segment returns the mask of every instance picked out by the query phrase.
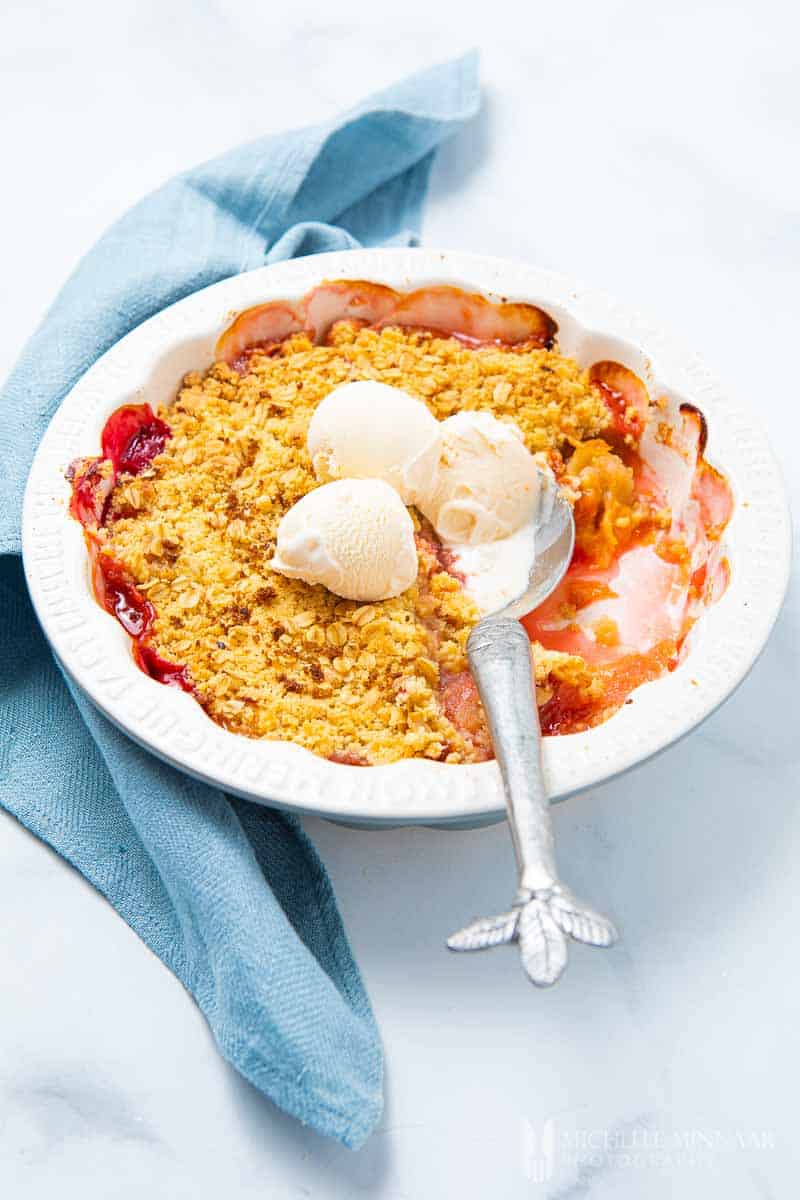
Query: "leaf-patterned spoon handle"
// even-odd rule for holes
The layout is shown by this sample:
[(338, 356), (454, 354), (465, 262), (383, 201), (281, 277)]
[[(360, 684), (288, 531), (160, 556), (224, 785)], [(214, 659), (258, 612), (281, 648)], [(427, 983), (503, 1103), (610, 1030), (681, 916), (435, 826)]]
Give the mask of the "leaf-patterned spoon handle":
[(519, 872), (518, 890), (509, 912), (475, 921), (447, 939), (450, 950), (477, 950), (517, 940), (524, 969), (534, 985), (547, 986), (556, 982), (567, 964), (567, 936), (595, 946), (610, 946), (618, 937), (611, 921), (581, 903), (557, 880), (552, 825), (541, 765), (541, 736), (533, 682), (529, 639), (519, 621), (505, 616), (485, 617), (472, 632), (467, 645), (468, 658), (485, 711), (503, 781), (508, 816)]

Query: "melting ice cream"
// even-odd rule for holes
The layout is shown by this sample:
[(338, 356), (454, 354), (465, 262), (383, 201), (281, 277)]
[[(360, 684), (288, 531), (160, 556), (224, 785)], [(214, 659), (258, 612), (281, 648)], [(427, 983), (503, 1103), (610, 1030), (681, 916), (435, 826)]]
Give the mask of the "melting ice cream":
[(465, 586), (483, 611), (494, 611), (524, 591), (533, 558), (534, 524), (540, 489), (539, 469), (516, 427), (485, 412), (463, 412), (438, 423), (423, 403), (401, 390), (373, 381), (361, 381), (336, 387), (319, 405), (308, 428), (308, 448), (317, 477), (329, 481), (303, 498), (282, 518), (272, 567), (288, 576), (323, 585), (347, 599), (370, 601), (398, 595), (415, 581), (417, 566), (411, 518), (403, 505), (412, 503), (427, 517), (453, 556), (456, 568), (465, 576)]

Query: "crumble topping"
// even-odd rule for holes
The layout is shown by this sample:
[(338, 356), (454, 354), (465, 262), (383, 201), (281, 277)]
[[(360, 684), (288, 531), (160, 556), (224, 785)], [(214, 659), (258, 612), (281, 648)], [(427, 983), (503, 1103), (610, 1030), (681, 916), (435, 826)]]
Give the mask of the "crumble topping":
[[(559, 459), (559, 451), (601, 434), (608, 422), (607, 407), (576, 363), (554, 351), (464, 347), (455, 339), (395, 328), (378, 331), (342, 321), (332, 329), (325, 345), (314, 345), (305, 334), (296, 334), (271, 352), (250, 351), (234, 369), (219, 362), (204, 374), (188, 374), (175, 404), (157, 411), (173, 432), (162, 451), (141, 474), (120, 476), (98, 537), (100, 550), (120, 562), (156, 610), (151, 642), (160, 656), (187, 667), (200, 700), (212, 718), (237, 734), (292, 740), (317, 753), (344, 761), (377, 764), (415, 756), (451, 762), (480, 761), (492, 753), (482, 719), (459, 712), (467, 637), (480, 613), (450, 571), (430, 528), (414, 513), (420, 568), (417, 583), (397, 598), (365, 605), (339, 599), (321, 586), (312, 587), (269, 570), (277, 526), (285, 511), (317, 484), (306, 449), (306, 429), (315, 407), (337, 384), (371, 378), (402, 388), (423, 400), (439, 420), (465, 409), (482, 409), (517, 423), (529, 449)], [(593, 672), (580, 657), (534, 647), (538, 699), (544, 704), (559, 680), (591, 699), (599, 687)], [(627, 499), (627, 479), (619, 484), (620, 516)], [(585, 468), (611, 468), (595, 453)]]

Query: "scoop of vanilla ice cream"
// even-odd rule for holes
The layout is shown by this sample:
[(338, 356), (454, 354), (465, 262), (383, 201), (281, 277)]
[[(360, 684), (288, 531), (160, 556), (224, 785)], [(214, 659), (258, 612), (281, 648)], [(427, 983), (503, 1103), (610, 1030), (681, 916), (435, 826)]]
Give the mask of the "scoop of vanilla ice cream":
[(343, 598), (361, 601), (383, 600), (399, 595), (416, 580), (418, 565), (412, 520), (397, 492), (380, 479), (356, 480), (347, 479), (322, 485), (305, 495), (285, 514), (278, 527), (276, 552), (269, 565), (283, 575), (313, 584), (321, 584)]
[(535, 461), (524, 445), (521, 434), (516, 427), (500, 421), (489, 413), (464, 411), (446, 419), (439, 427), (438, 452), (433, 486), (418, 499), (418, 506), (445, 541), (470, 544), (489, 542), (510, 536), (533, 517), (539, 496), (539, 475)]
[(329, 393), (315, 410), (308, 428), (307, 444), (316, 475), (323, 480), (347, 478), (364, 479), (380, 479), (393, 486), (406, 504), (415, 504), (419, 493), (430, 486), (436, 459), (437, 422), (424, 403), (398, 388), (368, 380), (343, 384)]

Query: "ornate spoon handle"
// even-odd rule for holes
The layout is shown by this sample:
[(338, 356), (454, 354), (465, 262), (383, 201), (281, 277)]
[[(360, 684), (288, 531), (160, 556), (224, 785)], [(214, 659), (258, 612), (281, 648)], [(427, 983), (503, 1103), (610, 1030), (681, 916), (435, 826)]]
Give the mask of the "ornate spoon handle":
[(454, 950), (477, 950), (517, 940), (524, 968), (534, 985), (545, 986), (555, 983), (567, 964), (567, 936), (595, 946), (610, 946), (618, 937), (610, 920), (581, 904), (559, 880), (555, 863), (553, 831), (541, 765), (541, 736), (532, 675), (529, 638), (517, 620), (504, 617), (487, 617), (472, 632), (467, 647), (469, 661), (485, 711), (503, 781), (510, 828), (518, 866), (518, 888), (511, 910), (498, 916), (475, 921), (449, 938), (448, 947)]

